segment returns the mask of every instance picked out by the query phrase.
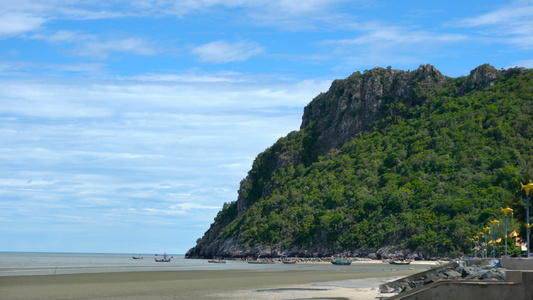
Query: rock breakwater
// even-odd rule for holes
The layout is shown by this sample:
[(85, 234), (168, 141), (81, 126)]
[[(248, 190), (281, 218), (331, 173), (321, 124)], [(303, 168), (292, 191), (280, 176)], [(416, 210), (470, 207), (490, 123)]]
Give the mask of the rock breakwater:
[(467, 266), (464, 262), (452, 263), (419, 273), (400, 279), (380, 285), (380, 293), (401, 293), (419, 287), (430, 284), (439, 280), (480, 280), (505, 281), (505, 273), (506, 269), (499, 267), (499, 264), (488, 260), (486, 264), (472, 264), (471, 266)]

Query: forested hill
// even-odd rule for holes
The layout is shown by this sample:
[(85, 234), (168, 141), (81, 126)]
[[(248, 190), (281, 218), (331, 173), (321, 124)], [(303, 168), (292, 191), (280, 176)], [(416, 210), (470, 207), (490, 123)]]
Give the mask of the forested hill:
[(398, 251), (427, 257), (438, 255), (454, 256), (470, 251), (470, 238), (493, 218), (504, 220), (499, 208), (509, 205), (515, 210), (513, 225), (525, 235), (525, 196), (518, 183), (533, 179), (533, 70), (521, 68), (497, 70), (489, 65), (483, 65), (472, 71), (469, 76), (454, 78), (444, 76), (431, 65), (422, 65), (417, 70), (407, 71), (379, 68), (355, 73), (343, 80), (335, 80), (328, 91), (319, 95), (305, 107), (300, 131), (292, 132), (258, 155), (246, 178), (241, 181), (238, 200), (224, 205), (207, 232), (187, 254), (189, 258), (242, 257), (250, 255), (328, 256), (340, 252), (377, 257), (387, 251)]

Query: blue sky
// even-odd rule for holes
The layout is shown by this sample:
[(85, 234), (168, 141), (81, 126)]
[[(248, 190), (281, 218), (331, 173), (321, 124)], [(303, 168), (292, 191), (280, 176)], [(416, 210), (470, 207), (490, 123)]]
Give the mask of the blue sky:
[(327, 91), (332, 81), (378, 66), (412, 71), (422, 64), (432, 63), (445, 75), (453, 77), (463, 76), (479, 65), (489, 63), (499, 69), (517, 66), (533, 68), (533, 1), (465, 1), (225, 0), (103, 0), (0, 0), (0, 251), (103, 252), (136, 253), (185, 253), (207, 229), (224, 203), (236, 200), (240, 181), (246, 176), (256, 155), (290, 132), (299, 129), (304, 106), (320, 93)]

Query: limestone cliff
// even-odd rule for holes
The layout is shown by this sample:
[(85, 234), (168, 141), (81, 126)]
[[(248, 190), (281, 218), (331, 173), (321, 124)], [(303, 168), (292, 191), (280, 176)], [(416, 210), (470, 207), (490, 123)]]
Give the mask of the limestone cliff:
[(302, 130), (315, 122), (316, 129), (319, 133), (317, 139), (316, 155), (322, 155), (339, 148), (347, 142), (357, 137), (363, 131), (367, 130), (370, 124), (386, 116), (394, 113), (394, 104), (401, 104), (408, 108), (423, 101), (426, 92), (432, 93), (447, 80), (433, 65), (423, 65), (413, 72), (379, 68), (375, 68), (362, 74), (357, 72), (346, 79), (333, 81), (329, 91), (321, 94), (305, 107), (301, 126)]
[(273, 174), (281, 168), (297, 168), (299, 164), (309, 165), (322, 157), (338, 151), (348, 142), (356, 139), (372, 129), (373, 124), (385, 119), (404, 115), (412, 106), (423, 106), (425, 102), (446, 85), (457, 84), (456, 96), (462, 96), (472, 91), (481, 90), (491, 86), (503, 77), (522, 72), (523, 68), (504, 71), (499, 71), (487, 64), (479, 67), (462, 79), (455, 79), (444, 76), (433, 65), (420, 65), (416, 71), (405, 71), (377, 67), (363, 73), (357, 72), (345, 79), (333, 81), (329, 90), (316, 96), (304, 109), (300, 131), (290, 133), (257, 157), (251, 170), (241, 182), (237, 201), (225, 205), (207, 232), (187, 254), (188, 258), (235, 257), (244, 257), (249, 255), (270, 254), (274, 251), (279, 255), (329, 255), (332, 249), (329, 245), (323, 244), (304, 248), (298, 247), (272, 249), (269, 245), (260, 244), (246, 247), (241, 241), (238, 233), (232, 233), (229, 224), (246, 213), (254, 203), (266, 197), (281, 184), (272, 178)]

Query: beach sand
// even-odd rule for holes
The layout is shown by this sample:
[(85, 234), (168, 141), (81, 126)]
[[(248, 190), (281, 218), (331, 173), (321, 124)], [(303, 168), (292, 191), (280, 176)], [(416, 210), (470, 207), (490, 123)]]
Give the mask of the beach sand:
[(378, 294), (378, 285), (385, 282), (385, 278), (401, 277), (415, 273), (421, 270), (393, 270), (385, 272), (355, 272), (347, 268), (343, 270), (319, 271), (306, 271), (236, 270), (162, 271), (120, 272), (35, 276), (0, 276), (0, 298), (4, 300), (19, 299), (314, 299), (375, 299)]

